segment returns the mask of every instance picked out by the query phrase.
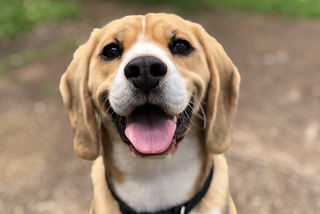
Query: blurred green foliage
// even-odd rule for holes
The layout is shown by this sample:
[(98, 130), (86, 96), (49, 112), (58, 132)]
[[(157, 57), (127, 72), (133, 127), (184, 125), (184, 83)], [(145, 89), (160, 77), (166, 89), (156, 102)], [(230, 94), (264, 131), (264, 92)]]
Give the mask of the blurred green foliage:
[(42, 95), (47, 97), (53, 95), (55, 91), (54, 87), (53, 87), (49, 85), (44, 85), (46, 86), (42, 86), (40, 92)]
[(79, 46), (80, 45), (78, 41), (74, 40), (64, 40), (47, 47), (43, 49), (36, 49), (38, 50), (32, 49), (26, 50), (16, 54), (8, 56), (8, 57), (0, 61), (0, 77), (5, 75), (7, 71), (13, 68), (41, 59), (55, 56), (65, 52), (72, 51), (76, 50)]
[(174, 8), (180, 11), (193, 11), (206, 9), (224, 11), (237, 10), (250, 12), (262, 14), (275, 14), (286, 17), (300, 18), (301, 17), (320, 17), (320, 0), (121, 0), (122, 2), (131, 3), (135, 3), (140, 2), (148, 4), (155, 4), (164, 3), (169, 4), (174, 6)]
[(180, 12), (185, 12), (194, 11), (200, 8), (203, 8), (203, 6), (206, 6), (206, 0), (119, 0), (122, 2), (129, 4), (141, 3), (148, 4), (166, 4), (171, 5), (177, 10)]
[(64, 20), (64, 19), (73, 18), (81, 14), (82, 9), (80, 4), (78, 2), (69, 0), (65, 1), (49, 0), (0, 0), (0, 38), (5, 37), (15, 36), (23, 34), (30, 30), (32, 27), (39, 23), (47, 21), (51, 21), (56, 22)]
[(303, 17), (312, 17), (310, 18), (320, 17), (320, 0), (222, 0), (204, 0), (213, 7), (224, 8), (247, 11), (252, 12), (263, 14), (276, 14), (282, 16), (298, 18)]

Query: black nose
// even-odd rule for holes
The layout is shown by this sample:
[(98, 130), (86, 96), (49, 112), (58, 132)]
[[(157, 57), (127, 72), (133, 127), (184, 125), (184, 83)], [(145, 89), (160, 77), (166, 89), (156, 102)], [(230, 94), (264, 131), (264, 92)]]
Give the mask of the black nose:
[(167, 72), (167, 66), (159, 59), (153, 56), (142, 56), (135, 58), (128, 63), (124, 69), (124, 72), (126, 77), (133, 82), (134, 86), (142, 90), (148, 95), (152, 89), (159, 85), (160, 80), (164, 77)]

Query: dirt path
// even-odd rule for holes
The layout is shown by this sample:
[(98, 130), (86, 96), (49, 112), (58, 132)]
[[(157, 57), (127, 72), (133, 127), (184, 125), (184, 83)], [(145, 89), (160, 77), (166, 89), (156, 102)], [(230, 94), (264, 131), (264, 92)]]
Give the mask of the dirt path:
[[(239, 69), (242, 78), (240, 102), (233, 129), (234, 137), (233, 145), (227, 154), (229, 165), (231, 185), (231, 191), (240, 214), (265, 214), (269, 213), (288, 214), (317, 214), (320, 209), (320, 106), (320, 21), (302, 21), (280, 20), (275, 17), (264, 17), (239, 14), (221, 14), (206, 13), (195, 15), (184, 15), (184, 18), (200, 23), (222, 44)], [(55, 57), (38, 61), (9, 71), (7, 76), (0, 78), (0, 213), (7, 214), (47, 213), (51, 214), (88, 213), (92, 194), (90, 175), (90, 163), (80, 160), (72, 151), (72, 134), (58, 89), (59, 80), (72, 58), (72, 52)], [(88, 10), (87, 18), (77, 21), (67, 22), (59, 26), (41, 27), (28, 37), (9, 42), (1, 41), (0, 58), (31, 47), (39, 48), (60, 40), (75, 37), (83, 40), (88, 37), (93, 27), (99, 27), (116, 18), (131, 14), (141, 14), (164, 11), (171, 12), (170, 8), (162, 7), (132, 6), (126, 8), (118, 4), (100, 1), (83, 1)]]

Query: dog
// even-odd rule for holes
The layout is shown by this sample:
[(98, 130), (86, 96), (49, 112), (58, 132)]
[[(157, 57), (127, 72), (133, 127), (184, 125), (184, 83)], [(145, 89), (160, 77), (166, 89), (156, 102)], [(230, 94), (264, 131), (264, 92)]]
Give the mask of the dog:
[(93, 196), (90, 214), (162, 213), (198, 214), (237, 214), (229, 189), (227, 164), (223, 154), (229, 148), (231, 141), (231, 124), (237, 107), (240, 79), (238, 71), (219, 43), (198, 24), (183, 19), (175, 15), (163, 14), (146, 14), (148, 15), (128, 16), (111, 22), (101, 29), (94, 29), (88, 41), (77, 49), (71, 63), (61, 78), (60, 89), (64, 103), (67, 108), (70, 122), (74, 132), (74, 151), (81, 159), (94, 160), (92, 168)]

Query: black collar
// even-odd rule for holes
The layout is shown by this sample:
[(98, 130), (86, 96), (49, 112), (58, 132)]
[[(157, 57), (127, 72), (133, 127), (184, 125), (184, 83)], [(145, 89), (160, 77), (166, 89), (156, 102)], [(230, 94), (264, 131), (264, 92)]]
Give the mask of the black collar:
[(131, 208), (116, 195), (110, 186), (108, 182), (108, 186), (113, 196), (118, 203), (122, 214), (186, 214), (190, 212), (201, 200), (205, 195), (207, 191), (208, 190), (212, 180), (214, 168), (213, 164), (209, 175), (203, 187), (200, 192), (199, 192), (189, 201), (183, 204), (164, 211), (161, 211), (152, 213), (148, 213), (144, 212), (145, 213), (139, 213), (135, 211)]

